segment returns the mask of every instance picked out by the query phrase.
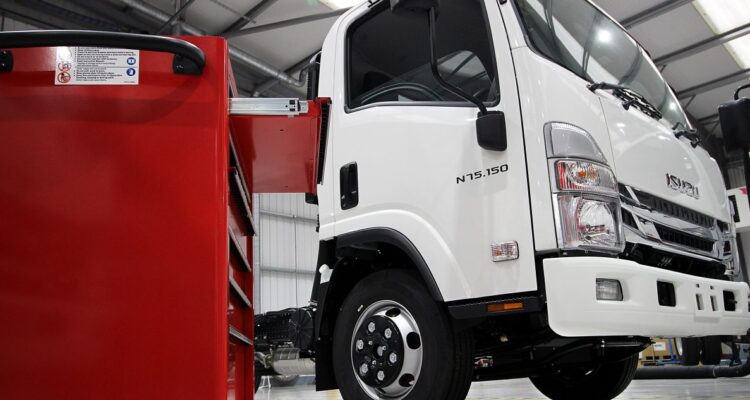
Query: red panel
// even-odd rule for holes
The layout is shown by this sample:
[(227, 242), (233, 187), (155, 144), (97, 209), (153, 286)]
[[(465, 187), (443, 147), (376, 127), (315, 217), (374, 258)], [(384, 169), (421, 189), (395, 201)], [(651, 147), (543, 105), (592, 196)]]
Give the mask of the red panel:
[(0, 399), (226, 399), (228, 354), (227, 321), (227, 181), (228, 147), (226, 42), (217, 38), (186, 38), (206, 51), (207, 65), (201, 77), (172, 74), (172, 55), (142, 51), (139, 86), (53, 86), (54, 51), (50, 49), (15, 49), (15, 71), (0, 74), (0, 328)]
[(320, 101), (308, 102), (310, 112), (293, 117), (283, 116), (231, 116), (230, 121), (233, 136), (236, 142), (243, 169), (251, 176), (250, 189), (255, 193), (316, 193), (316, 181), (321, 121), (321, 110)]

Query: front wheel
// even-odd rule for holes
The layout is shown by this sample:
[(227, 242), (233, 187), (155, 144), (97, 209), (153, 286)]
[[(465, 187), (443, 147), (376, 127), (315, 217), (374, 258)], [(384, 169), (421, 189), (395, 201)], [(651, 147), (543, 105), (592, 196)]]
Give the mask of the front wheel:
[(472, 359), (472, 336), (468, 333), (455, 332), (446, 313), (439, 304), (434, 301), (418, 279), (410, 272), (399, 270), (387, 270), (374, 273), (355, 285), (343, 304), (335, 326), (333, 347), (334, 369), (340, 391), (344, 400), (417, 399), (446, 400), (464, 400), (471, 384), (473, 366)]
[(609, 400), (614, 398), (624, 391), (632, 381), (638, 365), (638, 353), (621, 361), (603, 364), (590, 368), (569, 368), (561, 370), (558, 374), (531, 378), (532, 382), (536, 388), (546, 396), (553, 400), (587, 399), (594, 400)]

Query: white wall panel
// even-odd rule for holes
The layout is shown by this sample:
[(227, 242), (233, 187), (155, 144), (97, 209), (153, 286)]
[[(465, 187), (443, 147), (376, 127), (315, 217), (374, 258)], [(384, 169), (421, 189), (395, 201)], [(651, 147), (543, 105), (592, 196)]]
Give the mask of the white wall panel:
[(317, 260), (318, 240), (316, 229), (317, 207), (306, 204), (302, 194), (261, 194), (255, 196), (255, 214), (259, 232), (254, 241), (254, 261), (257, 283), (255, 300), (256, 312), (263, 312), (298, 306), (308, 305)]

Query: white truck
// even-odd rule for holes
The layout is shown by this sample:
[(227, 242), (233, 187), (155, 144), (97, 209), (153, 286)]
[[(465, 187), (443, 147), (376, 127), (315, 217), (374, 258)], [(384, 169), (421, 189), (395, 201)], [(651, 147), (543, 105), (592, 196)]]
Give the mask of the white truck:
[(624, 390), (633, 378), (640, 351), (650, 344), (651, 336), (743, 335), (750, 327), (747, 283), (733, 282), (738, 260), (732, 215), (720, 169), (702, 146), (676, 97), (644, 49), (617, 22), (587, 0), (368, 0), (340, 17), (330, 30), (312, 72), (310, 95), (332, 99), (321, 148), (321, 180), (314, 201), (319, 204), (320, 242), (318, 269), (310, 307), (267, 314), (256, 321), (258, 375), (315, 373), (318, 390), (339, 388), (344, 399), (464, 399), (472, 381), (529, 377), (538, 389), (552, 399), (612, 399)]

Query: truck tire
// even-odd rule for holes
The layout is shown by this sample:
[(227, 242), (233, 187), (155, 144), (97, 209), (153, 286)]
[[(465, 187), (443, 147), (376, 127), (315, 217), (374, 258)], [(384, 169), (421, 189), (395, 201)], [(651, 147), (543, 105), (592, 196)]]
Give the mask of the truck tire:
[(701, 355), (702, 341), (700, 338), (681, 338), (682, 349), (682, 353), (680, 359), (681, 365), (688, 366), (694, 366), (698, 365), (701, 359)]
[(624, 360), (600, 365), (591, 372), (584, 369), (564, 369), (558, 374), (530, 378), (536, 388), (546, 396), (553, 400), (585, 399), (594, 400), (611, 400), (623, 392), (631, 382), (635, 374), (638, 364), (638, 355), (636, 354)]
[(356, 284), (342, 305), (334, 330), (333, 345), (334, 372), (343, 400), (415, 399), (448, 400), (464, 400), (471, 384), (473, 369), (472, 355), (473, 339), (470, 332), (455, 332), (445, 310), (435, 301), (417, 278), (406, 270), (384, 270), (372, 274)]
[(261, 384), (262, 378), (262, 376), (260, 375), (255, 374), (254, 379), (255, 380), (254, 385), (254, 393), (258, 393), (257, 392)]
[(701, 362), (705, 365), (716, 365), (720, 364), (723, 355), (722, 342), (722, 337), (718, 336), (703, 337), (703, 345), (701, 358)]

